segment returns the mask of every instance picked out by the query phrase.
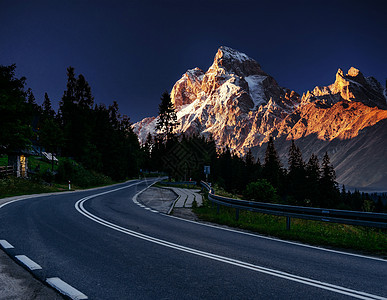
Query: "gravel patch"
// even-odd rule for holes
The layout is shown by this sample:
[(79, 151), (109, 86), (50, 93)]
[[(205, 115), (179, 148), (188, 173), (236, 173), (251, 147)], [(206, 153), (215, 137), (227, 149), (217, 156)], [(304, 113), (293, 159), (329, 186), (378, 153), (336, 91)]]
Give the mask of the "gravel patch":
[(58, 293), (33, 277), (29, 272), (15, 262), (6, 254), (0, 250), (0, 299), (16, 299), (20, 300), (41, 299), (46, 299), (61, 300), (66, 299)]

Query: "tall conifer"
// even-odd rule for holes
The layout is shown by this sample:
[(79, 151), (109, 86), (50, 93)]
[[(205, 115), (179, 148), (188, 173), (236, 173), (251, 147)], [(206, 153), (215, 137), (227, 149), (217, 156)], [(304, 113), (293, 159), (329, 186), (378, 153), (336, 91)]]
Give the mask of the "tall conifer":
[(159, 106), (159, 118), (157, 122), (156, 129), (158, 130), (161, 137), (164, 141), (168, 141), (173, 137), (173, 133), (174, 129), (178, 126), (177, 116), (176, 115), (175, 108), (168, 92), (164, 92), (161, 98), (161, 102)]
[(270, 136), (265, 154), (265, 159), (263, 169), (263, 176), (276, 188), (280, 188), (283, 173), (282, 166), (277, 152), (274, 145), (274, 140), (272, 136)]

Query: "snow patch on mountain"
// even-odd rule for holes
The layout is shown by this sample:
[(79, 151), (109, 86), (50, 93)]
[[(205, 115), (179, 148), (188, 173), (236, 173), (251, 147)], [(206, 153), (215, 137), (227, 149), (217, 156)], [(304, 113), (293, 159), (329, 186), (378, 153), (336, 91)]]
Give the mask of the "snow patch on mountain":
[(262, 105), (266, 104), (265, 93), (264, 94), (263, 82), (267, 77), (268, 76), (256, 75), (251, 75), (244, 78), (245, 80), (248, 84), (250, 97), (251, 97), (254, 103), (254, 108), (257, 108)]
[(232, 59), (237, 60), (240, 62), (242, 62), (250, 59), (247, 55), (243, 53), (228, 47), (224, 46), (223, 46), (219, 49), (222, 49), (223, 55), (224, 58), (228, 59)]
[(156, 131), (156, 128), (158, 117), (147, 117), (149, 118), (145, 118), (139, 122), (136, 123), (132, 125), (133, 131), (138, 135), (138, 139), (139, 139), (141, 143), (145, 143), (148, 133), (151, 133), (153, 136)]

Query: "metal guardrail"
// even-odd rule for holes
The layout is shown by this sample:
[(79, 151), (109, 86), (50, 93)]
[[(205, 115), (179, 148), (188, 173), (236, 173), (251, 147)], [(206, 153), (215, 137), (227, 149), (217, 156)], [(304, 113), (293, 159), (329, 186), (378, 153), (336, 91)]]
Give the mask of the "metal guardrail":
[(219, 213), (219, 205), (221, 205), (236, 208), (236, 219), (239, 220), (239, 211), (240, 209), (280, 216), (285, 216), (287, 219), (287, 229), (290, 230), (290, 219), (295, 218), (319, 221), (372, 227), (387, 229), (387, 214), (383, 213), (374, 213), (353, 211), (317, 208), (306, 207), (286, 205), (267, 203), (243, 200), (236, 199), (215, 195), (214, 191), (207, 182), (201, 181), (202, 186), (209, 191), (208, 196), (209, 200), (217, 204), (217, 209)]

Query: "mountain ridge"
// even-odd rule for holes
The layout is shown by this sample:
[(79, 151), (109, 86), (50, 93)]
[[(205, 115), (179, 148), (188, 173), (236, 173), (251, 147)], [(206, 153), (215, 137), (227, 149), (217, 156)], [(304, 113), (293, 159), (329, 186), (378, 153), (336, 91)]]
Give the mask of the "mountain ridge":
[[(224, 46), (218, 49), (213, 62), (206, 72), (198, 68), (188, 70), (175, 84), (171, 92), (171, 98), (176, 108), (179, 125), (176, 130), (177, 133), (211, 135), (214, 139), (218, 148), (228, 147), (238, 155), (243, 156), (251, 148), (255, 156), (262, 158), (260, 149), (272, 135), (276, 141), (282, 139), (300, 141), (308, 137), (326, 144), (338, 144), (342, 141), (353, 139), (358, 136), (367, 128), (367, 135), (372, 135), (372, 128), (381, 121), (387, 119), (387, 103), (386, 90), (374, 77), (365, 77), (358, 69), (351, 67), (345, 75), (340, 68), (336, 74), (335, 82), (328, 86), (317, 86), (311, 91), (307, 91), (301, 96), (291, 89), (280, 87), (274, 78), (265, 72), (257, 62), (245, 54)], [(157, 118), (145, 118), (132, 126), (138, 135), (140, 140), (144, 142), (148, 132), (154, 133)], [(351, 179), (339, 170), (338, 181), (347, 184)], [(334, 162), (336, 153), (346, 151), (338, 146), (330, 153)], [(309, 147), (314, 148), (317, 155), (322, 156), (322, 147), (312, 147), (308, 141)], [(287, 154), (284, 149), (278, 153), (285, 158)], [(383, 158), (387, 161), (386, 154), (380, 153)], [(379, 167), (377, 172), (384, 173)], [(302, 151), (306, 145), (300, 145)]]

